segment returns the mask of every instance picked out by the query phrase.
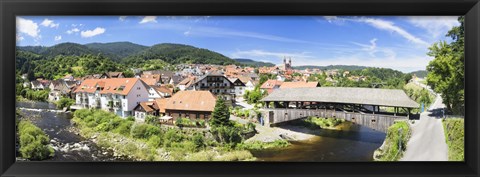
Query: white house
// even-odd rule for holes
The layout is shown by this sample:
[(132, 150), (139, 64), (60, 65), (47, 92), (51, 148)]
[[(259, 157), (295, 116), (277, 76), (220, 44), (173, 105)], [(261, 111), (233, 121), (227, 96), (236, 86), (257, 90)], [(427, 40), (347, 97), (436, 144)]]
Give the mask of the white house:
[(222, 74), (214, 72), (210, 72), (202, 76), (197, 79), (195, 79), (192, 83), (187, 85), (184, 90), (208, 91), (209, 91), (213, 94), (218, 96), (219, 95), (223, 96), (226, 100), (231, 100), (231, 101), (235, 100), (235, 88), (233, 83), (226, 77)]
[(109, 79), (88, 79), (82, 82), (82, 83), (74, 92), (76, 95), (76, 105), (85, 108), (93, 108), (102, 109), (113, 112), (122, 117), (132, 116), (133, 109), (141, 102), (148, 101), (149, 97), (148, 86), (144, 82), (137, 78), (113, 78)]
[(149, 86), (148, 90), (149, 94), (149, 101), (152, 101), (159, 98), (167, 98), (172, 96), (173, 92), (173, 90), (165, 86)]
[(240, 79), (236, 78), (230, 78), (232, 79), (228, 79), (233, 83), (234, 86), (235, 94), (237, 97), (242, 96), (244, 95), (246, 88), (246, 86)]
[(250, 90), (248, 91), (254, 90), (255, 86), (255, 82), (254, 84), (252, 80), (248, 80), (246, 84), (245, 85), (245, 90)]

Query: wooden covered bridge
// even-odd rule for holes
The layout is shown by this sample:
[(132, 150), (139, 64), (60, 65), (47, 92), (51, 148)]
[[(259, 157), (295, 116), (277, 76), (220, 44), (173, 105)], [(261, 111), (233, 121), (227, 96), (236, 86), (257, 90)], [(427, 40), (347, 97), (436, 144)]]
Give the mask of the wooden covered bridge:
[[(388, 128), (397, 120), (404, 120), (416, 115), (411, 115), (411, 109), (419, 107), (419, 104), (408, 97), (403, 90), (391, 89), (363, 88), (337, 87), (318, 87), (314, 88), (288, 88), (276, 90), (262, 100), (266, 103), (262, 115), (265, 126), (304, 118), (311, 116), (329, 118), (335, 118), (344, 119), (373, 129), (379, 131), (386, 132)], [(394, 109), (390, 112), (382, 111), (379, 107), (390, 107)]]

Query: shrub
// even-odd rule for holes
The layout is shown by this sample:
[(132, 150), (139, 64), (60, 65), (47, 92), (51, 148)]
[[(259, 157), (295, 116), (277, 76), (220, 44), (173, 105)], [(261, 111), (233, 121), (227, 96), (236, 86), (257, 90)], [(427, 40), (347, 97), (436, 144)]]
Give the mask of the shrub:
[(42, 130), (31, 123), (27, 121), (20, 121), (18, 127), (19, 131), (20, 147), (20, 152), (22, 157), (32, 160), (41, 160), (46, 159), (54, 155), (54, 150), (49, 144), (50, 139)]
[(75, 103), (75, 100), (69, 98), (63, 97), (55, 103), (58, 109), (68, 108)]
[(145, 124), (134, 124), (131, 129), (130, 133), (133, 138), (146, 138), (146, 135), (148, 126)]
[(151, 115), (147, 115), (145, 119), (145, 123), (153, 125), (159, 125), (159, 119), (155, 116)]
[(212, 134), (216, 137), (217, 141), (226, 145), (230, 145), (228, 146), (233, 147), (237, 144), (243, 141), (243, 139), (241, 135), (242, 129), (236, 126), (230, 127), (224, 126), (221, 126), (217, 127), (213, 127), (211, 130)]
[(118, 126), (114, 131), (114, 132), (119, 133), (126, 136), (130, 135), (131, 128), (133, 124), (133, 122), (127, 121), (125, 121), (118, 125)]
[(204, 147), (205, 146), (205, 142), (204, 137), (202, 134), (196, 133), (192, 138), (193, 143), (194, 143), (197, 150), (198, 150)]
[(128, 121), (135, 121), (135, 118), (133, 116), (129, 116), (125, 119)]
[(161, 135), (161, 129), (159, 127), (151, 125), (146, 124), (147, 126), (147, 127), (144, 137), (146, 138), (150, 138), (151, 136), (160, 135)]
[(445, 138), (448, 146), (448, 157), (450, 161), (464, 161), (464, 129), (464, 119), (454, 118), (450, 118), (443, 121), (443, 125), (445, 134)]
[(183, 134), (179, 131), (175, 129), (170, 129), (166, 131), (164, 135), (164, 145), (165, 147), (169, 147), (173, 144), (171, 143), (179, 142), (183, 140)]
[(155, 148), (157, 148), (161, 146), (162, 144), (162, 138), (160, 136), (156, 135), (155, 136), (151, 136), (148, 141), (147, 143), (151, 146)]
[(175, 120), (175, 125), (179, 127), (188, 127), (195, 126), (194, 121), (193, 123), (190, 119), (186, 118), (179, 118)]
[[(406, 144), (408, 141), (410, 137), (411, 130), (407, 122), (405, 121), (399, 121), (394, 124), (388, 128), (387, 133), (383, 147), (382, 147), (374, 153), (375, 155), (375, 159), (381, 161), (396, 161), (402, 157), (403, 153), (406, 149)], [(400, 134), (399, 135), (400, 130), (400, 128), (402, 133)], [(398, 148), (400, 147), (401, 149)]]

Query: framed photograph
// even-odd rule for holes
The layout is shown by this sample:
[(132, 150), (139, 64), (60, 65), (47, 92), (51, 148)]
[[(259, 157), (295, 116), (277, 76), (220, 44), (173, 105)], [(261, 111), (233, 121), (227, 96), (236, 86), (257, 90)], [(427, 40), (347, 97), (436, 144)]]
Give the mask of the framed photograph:
[(459, 2), (451, 0), (433, 1), (296, 1), (159, 1), (35, 1), (0, 1), (1, 21), (0, 100), (1, 126), (0, 169), (2, 176), (426, 176), (479, 176), (478, 106), (480, 5), (477, 0)]

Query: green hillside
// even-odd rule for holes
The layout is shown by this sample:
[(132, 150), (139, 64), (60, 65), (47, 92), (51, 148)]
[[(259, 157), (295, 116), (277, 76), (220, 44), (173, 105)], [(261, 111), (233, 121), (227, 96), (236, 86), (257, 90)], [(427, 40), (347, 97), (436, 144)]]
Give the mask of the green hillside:
[(148, 48), (147, 46), (140, 45), (129, 42), (113, 42), (111, 43), (93, 43), (85, 44), (85, 46), (92, 50), (98, 51), (107, 56), (112, 56), (114, 60), (119, 60), (126, 57), (139, 53), (139, 52)]
[(205, 49), (197, 48), (189, 45), (177, 44), (163, 43), (165, 44), (158, 44), (140, 52), (136, 55), (130, 56), (124, 59), (123, 62), (129, 64), (138, 64), (143, 62), (146, 60), (159, 59), (171, 64), (191, 63), (206, 64), (218, 64), (220, 65), (237, 63), (235, 61), (221, 54)]

